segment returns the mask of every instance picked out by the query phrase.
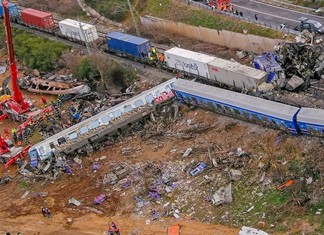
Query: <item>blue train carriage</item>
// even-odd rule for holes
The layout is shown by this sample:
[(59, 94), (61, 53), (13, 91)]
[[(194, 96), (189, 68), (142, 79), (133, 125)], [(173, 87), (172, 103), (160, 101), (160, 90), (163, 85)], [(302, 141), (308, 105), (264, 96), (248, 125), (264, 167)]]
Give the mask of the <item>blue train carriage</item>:
[(108, 48), (108, 50), (117, 54), (124, 56), (131, 57), (135, 59), (146, 59), (148, 56), (151, 48), (151, 44), (149, 40), (131, 35), (119, 32), (112, 32), (108, 34), (107, 35), (106, 40)]
[(256, 123), (262, 124), (277, 129), (282, 129), (293, 134), (298, 134), (298, 126), (296, 120), (296, 116), (299, 110), (299, 108), (270, 101), (222, 89), (186, 80), (179, 79), (171, 85), (174, 92), (178, 100), (182, 102), (206, 108), (221, 114), (225, 114), (231, 116)]
[(297, 122), (302, 134), (316, 136), (324, 137), (324, 111), (323, 109), (305, 108), (301, 108), (301, 109), (297, 116)]
[[(12, 3), (9, 2), (9, 13), (11, 21), (16, 21), (19, 17), (20, 15), (19, 10), (16, 4)], [(0, 3), (0, 18), (4, 18), (4, 12), (2, 4), (2, 0)]]

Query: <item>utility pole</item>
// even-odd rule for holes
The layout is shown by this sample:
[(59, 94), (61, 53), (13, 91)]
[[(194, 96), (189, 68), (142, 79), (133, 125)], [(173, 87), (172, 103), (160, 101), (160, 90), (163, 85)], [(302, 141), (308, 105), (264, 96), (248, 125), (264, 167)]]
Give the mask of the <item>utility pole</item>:
[(79, 20), (79, 25), (81, 30), (82, 36), (84, 37), (86, 48), (89, 56), (90, 54), (91, 56), (91, 53), (87, 39), (85, 33), (83, 29), (83, 26), (81, 22)]
[(132, 5), (131, 6), (130, 0), (127, 0), (128, 5), (129, 7), (133, 22), (134, 26), (135, 27), (137, 36), (140, 37), (140, 32), (135, 18)]

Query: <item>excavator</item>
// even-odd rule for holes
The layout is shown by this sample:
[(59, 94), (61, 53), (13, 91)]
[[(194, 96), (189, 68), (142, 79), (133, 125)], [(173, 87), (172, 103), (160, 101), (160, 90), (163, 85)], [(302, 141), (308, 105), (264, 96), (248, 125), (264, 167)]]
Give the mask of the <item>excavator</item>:
[(208, 5), (211, 7), (213, 7), (220, 11), (227, 11), (227, 10), (231, 5), (231, 1), (229, 0), (211, 0)]

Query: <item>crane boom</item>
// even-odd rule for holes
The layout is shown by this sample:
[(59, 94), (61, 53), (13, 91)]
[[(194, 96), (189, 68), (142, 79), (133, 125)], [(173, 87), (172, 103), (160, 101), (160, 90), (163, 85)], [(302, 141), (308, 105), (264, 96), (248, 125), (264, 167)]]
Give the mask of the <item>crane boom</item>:
[(18, 104), (19, 104), (22, 110), (28, 110), (30, 106), (29, 105), (24, 99), (18, 85), (18, 80), (17, 82), (18, 76), (17, 67), (14, 52), (12, 33), (10, 21), (9, 7), (9, 3), (6, 1), (2, 1), (2, 3), (4, 14), (4, 23), (6, 35), (6, 39), (8, 54), (8, 61), (10, 68), (11, 79), (13, 94), (13, 100)]

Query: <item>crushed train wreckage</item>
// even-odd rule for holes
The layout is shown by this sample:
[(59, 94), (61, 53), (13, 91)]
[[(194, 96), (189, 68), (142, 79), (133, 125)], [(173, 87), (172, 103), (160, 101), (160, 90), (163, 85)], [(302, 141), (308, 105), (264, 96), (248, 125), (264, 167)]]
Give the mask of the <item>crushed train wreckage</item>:
[(45, 76), (41, 78), (32, 76), (31, 74), (20, 79), (19, 82), (20, 87), (27, 90), (31, 92), (48, 94), (55, 95), (78, 94), (86, 94), (91, 91), (90, 87), (83, 82), (78, 81), (70, 75), (55, 75)]
[[(276, 87), (286, 89), (290, 91), (299, 90), (307, 90), (312, 84), (311, 80), (317, 80), (324, 79), (324, 47), (322, 44), (318, 45), (305, 44), (300, 42), (296, 43), (286, 43), (276, 46), (273, 53), (265, 53), (254, 57), (253, 63), (255, 68), (265, 70), (269, 74), (267, 82), (273, 85), (272, 89)], [(272, 90), (263, 84), (262, 84), (260, 89)]]

